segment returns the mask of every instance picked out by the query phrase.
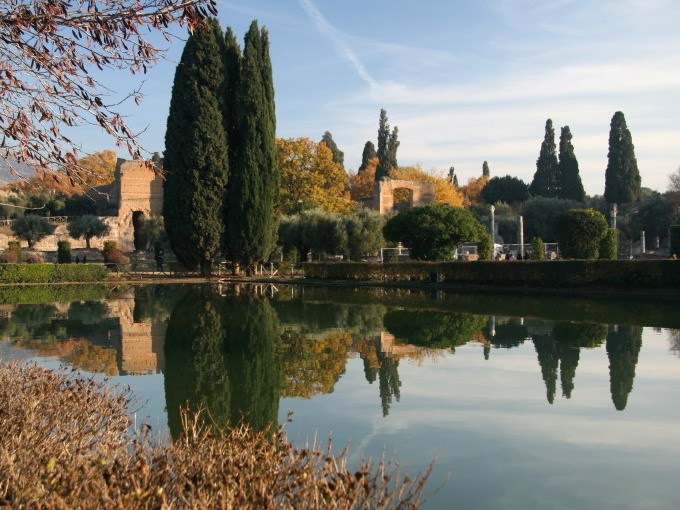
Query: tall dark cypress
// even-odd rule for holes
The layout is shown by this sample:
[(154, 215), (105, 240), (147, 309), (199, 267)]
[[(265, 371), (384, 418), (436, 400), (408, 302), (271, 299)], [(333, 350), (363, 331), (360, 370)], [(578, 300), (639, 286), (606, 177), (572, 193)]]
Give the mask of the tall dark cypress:
[(379, 160), (377, 170), (376, 168), (375, 180), (382, 180), (387, 177), (389, 177), (390, 168), (389, 151), (388, 147), (390, 136), (390, 132), (387, 115), (385, 110), (381, 109), (380, 114), (378, 134), (378, 141), (377, 156)]
[(358, 170), (358, 174), (359, 173), (363, 172), (368, 166), (370, 160), (377, 157), (377, 153), (374, 145), (371, 141), (367, 141), (364, 147), (362, 155), (362, 161), (360, 166)]
[(250, 272), (256, 263), (267, 258), (275, 246), (277, 225), (276, 208), (280, 180), (276, 160), (274, 91), (271, 65), (268, 48), (268, 36), (266, 30), (260, 31), (254, 20), (246, 36), (237, 97), (238, 117), (238, 141), (240, 148), (237, 152), (228, 194), (228, 251), (234, 262), (242, 264)]
[(537, 161), (537, 169), (535, 173), (529, 189), (532, 196), (542, 196), (552, 198), (558, 197), (559, 193), (558, 164), (553, 125), (551, 119), (547, 119), (545, 127), (545, 135), (541, 147), (539, 157)]
[(604, 195), (608, 204), (620, 203), (639, 202), (641, 194), (641, 179), (636, 160), (631, 134), (627, 127), (623, 112), (617, 111), (612, 118), (609, 137), (608, 163), (605, 175), (605, 188)]
[(398, 140), (398, 127), (395, 126), (392, 131), (389, 137), (388, 141), (387, 154), (389, 165), (390, 170), (398, 168), (397, 155), (397, 151), (400, 144)]
[(219, 252), (224, 229), (223, 222), (223, 204), (228, 172), (227, 145), (218, 96), (223, 87), (223, 64), (220, 47), (215, 35), (222, 32), (214, 19), (195, 31), (188, 39), (175, 74), (165, 137), (164, 168), (165, 172), (163, 214), (170, 245), (178, 260), (191, 269), (200, 266), (202, 275), (209, 275), (212, 261)]
[(231, 27), (228, 27), (225, 35), (224, 44), (224, 92), (222, 104), (222, 109), (223, 119), (228, 145), (229, 165), (232, 169), (235, 165), (235, 155), (240, 145), (238, 141), (237, 112), (236, 100), (240, 79), (241, 49), (238, 43)]
[(339, 149), (337, 145), (333, 139), (332, 134), (328, 131), (326, 131), (323, 136), (321, 142), (325, 144), (331, 151), (332, 155), (332, 159), (334, 163), (339, 164), (344, 171), (344, 153)]
[(482, 167), (482, 176), (487, 177), (491, 176), (490, 175), (490, 171), (489, 166), (487, 161), (484, 161)]
[(573, 200), (583, 202), (585, 198), (585, 193), (579, 173), (579, 168), (578, 161), (575, 155), (573, 146), (571, 141), (572, 137), (569, 126), (565, 126), (561, 128), (559, 151), (559, 163), (558, 167), (559, 185), (559, 189), (558, 198)]

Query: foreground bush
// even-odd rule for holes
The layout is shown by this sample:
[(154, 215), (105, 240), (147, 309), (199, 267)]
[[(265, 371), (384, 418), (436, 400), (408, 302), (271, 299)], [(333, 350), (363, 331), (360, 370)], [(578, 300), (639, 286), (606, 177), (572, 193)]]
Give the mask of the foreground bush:
[(184, 437), (168, 445), (157, 444), (141, 433), (131, 437), (128, 431), (131, 422), (126, 414), (131, 395), (113, 393), (101, 383), (50, 371), (38, 366), (0, 365), (0, 481), (0, 507), (75, 508), (229, 508), (250, 509), (291, 508), (417, 508), (429, 471), (413, 479), (403, 478), (394, 464), (365, 462), (355, 470), (348, 470), (346, 455), (334, 456), (326, 449), (293, 447), (281, 432), (254, 432), (245, 427), (224, 431), (205, 426), (200, 415), (184, 419)]

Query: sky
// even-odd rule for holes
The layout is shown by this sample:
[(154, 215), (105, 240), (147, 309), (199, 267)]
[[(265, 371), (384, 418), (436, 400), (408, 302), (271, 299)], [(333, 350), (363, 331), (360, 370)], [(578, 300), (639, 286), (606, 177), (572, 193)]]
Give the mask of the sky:
[[(588, 194), (603, 194), (610, 122), (615, 111), (623, 111), (632, 136), (643, 186), (663, 192), (668, 186), (668, 176), (680, 167), (680, 9), (678, 0), (377, 0), (218, 0), (219, 19), (223, 27), (232, 26), (240, 42), (253, 18), (269, 30), (276, 96), (277, 137), (308, 137), (318, 141), (327, 130), (345, 155), (345, 168), (357, 170), (365, 142), (369, 140), (376, 144), (380, 108), (387, 110), (390, 126), (399, 126), (399, 166), (420, 164), (425, 170), (444, 174), (454, 165), (460, 184), (480, 175), (483, 161), (488, 161), (492, 176), (512, 175), (531, 183), (548, 117), (553, 120), (557, 145), (561, 126), (570, 126), (583, 184)], [(177, 39), (169, 48), (165, 58), (144, 77), (142, 106), (124, 106), (128, 121), (148, 150), (162, 152), (174, 70), (185, 43)], [(81, 137), (85, 150), (114, 148), (111, 140), (90, 130)], [(141, 78), (119, 73), (109, 77), (118, 91), (138, 88)]]

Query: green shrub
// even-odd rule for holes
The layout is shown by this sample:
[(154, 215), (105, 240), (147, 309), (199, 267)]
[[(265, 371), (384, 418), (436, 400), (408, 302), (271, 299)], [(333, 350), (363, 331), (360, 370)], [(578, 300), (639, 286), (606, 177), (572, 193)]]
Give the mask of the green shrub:
[(680, 225), (672, 225), (669, 230), (670, 230), (670, 253), (671, 257), (680, 258)]
[(606, 220), (603, 214), (592, 209), (570, 209), (559, 216), (557, 220), (557, 226), (558, 240), (563, 257), (569, 259), (597, 259), (601, 240), (606, 234), (608, 227)]
[(531, 259), (536, 260), (545, 260), (545, 245), (541, 237), (534, 237), (531, 244), (532, 248), (532, 252)]
[(493, 256), (493, 243), (492, 238), (490, 234), (481, 234), (477, 245), (479, 258), (481, 260), (490, 260)]
[(95, 282), (106, 280), (107, 270), (103, 265), (95, 264), (80, 265), (76, 264), (0, 264), (0, 283), (47, 283), (70, 282)]
[(61, 240), (63, 241), (58, 241), (57, 246), (58, 246), (57, 253), (57, 262), (60, 264), (72, 263), (71, 249), (71, 245), (69, 241)]
[(616, 260), (618, 255), (618, 230), (615, 228), (609, 228), (600, 242), (599, 253), (599, 259), (608, 260)]

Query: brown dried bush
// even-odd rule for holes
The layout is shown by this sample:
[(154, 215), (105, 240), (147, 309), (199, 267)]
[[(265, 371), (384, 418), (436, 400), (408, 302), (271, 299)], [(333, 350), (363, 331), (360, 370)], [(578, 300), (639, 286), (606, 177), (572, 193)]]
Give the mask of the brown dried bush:
[(206, 425), (206, 416), (183, 414), (185, 435), (180, 440), (167, 444), (152, 440), (144, 430), (131, 434), (127, 410), (131, 401), (129, 392), (114, 393), (101, 383), (65, 372), (53, 372), (36, 366), (0, 365), (0, 507), (161, 509), (218, 508), (258, 509), (339, 508), (419, 508), (424, 485), (432, 468), (412, 479), (403, 475), (395, 463), (366, 461), (357, 469), (349, 469), (345, 452), (333, 456), (329, 446), (297, 448), (288, 442), (282, 430), (254, 432), (245, 426), (228, 430)]

